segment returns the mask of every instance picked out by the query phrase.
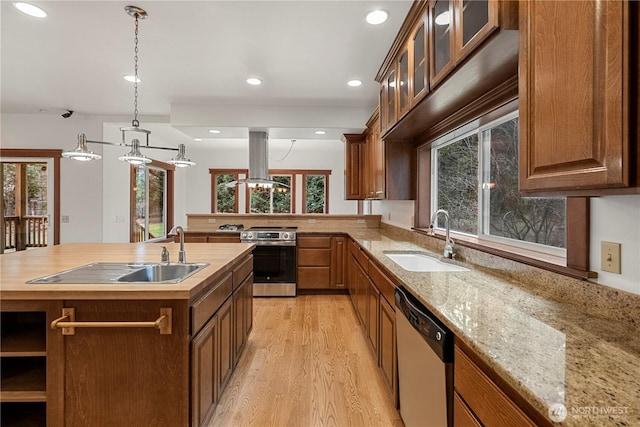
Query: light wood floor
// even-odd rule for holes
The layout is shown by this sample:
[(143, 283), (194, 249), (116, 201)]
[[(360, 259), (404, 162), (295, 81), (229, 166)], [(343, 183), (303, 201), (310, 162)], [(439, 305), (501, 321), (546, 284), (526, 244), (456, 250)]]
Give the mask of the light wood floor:
[(288, 426), (295, 427), (318, 426), (404, 426), (393, 404), (355, 314), (348, 295), (307, 295), (293, 298), (254, 298), (254, 326), (243, 354), (217, 408), (210, 426)]

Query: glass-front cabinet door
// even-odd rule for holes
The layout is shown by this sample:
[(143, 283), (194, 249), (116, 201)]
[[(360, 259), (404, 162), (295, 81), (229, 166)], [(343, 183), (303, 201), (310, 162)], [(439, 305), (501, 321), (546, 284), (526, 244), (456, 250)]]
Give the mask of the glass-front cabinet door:
[(431, 45), (430, 47), (431, 61), (430, 84), (432, 88), (444, 78), (453, 67), (455, 59), (454, 52), (454, 0), (438, 0), (430, 4), (429, 19), (431, 33), (430, 38)]
[(467, 55), (471, 51), (491, 33), (494, 29), (498, 28), (498, 12), (499, 2), (496, 0), (456, 0), (455, 8), (456, 12), (456, 50), (458, 53), (457, 57), (461, 58)]
[(397, 119), (396, 102), (396, 69), (391, 69), (387, 75), (385, 80), (386, 104), (384, 110), (386, 110), (386, 129), (388, 130), (395, 124)]
[(405, 49), (400, 55), (398, 61), (398, 77), (397, 82), (399, 95), (398, 116), (399, 118), (408, 110), (410, 105), (409, 90), (409, 50)]
[(412, 85), (411, 89), (412, 105), (423, 96), (427, 93), (428, 74), (426, 58), (426, 38), (425, 23), (422, 19), (414, 32), (411, 41), (411, 47), (413, 60), (412, 65)]

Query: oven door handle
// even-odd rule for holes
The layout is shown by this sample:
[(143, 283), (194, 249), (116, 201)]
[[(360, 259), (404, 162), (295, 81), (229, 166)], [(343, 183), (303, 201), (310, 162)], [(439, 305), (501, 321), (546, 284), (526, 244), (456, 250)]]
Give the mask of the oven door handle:
[(272, 241), (242, 241), (242, 243), (253, 243), (257, 246), (287, 246), (291, 247), (292, 246), (296, 246), (296, 242), (294, 241), (276, 241), (278, 242)]

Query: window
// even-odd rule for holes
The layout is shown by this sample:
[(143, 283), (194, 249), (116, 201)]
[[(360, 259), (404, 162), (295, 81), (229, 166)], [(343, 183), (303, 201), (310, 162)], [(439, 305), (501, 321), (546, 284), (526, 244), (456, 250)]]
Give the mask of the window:
[(307, 173), (303, 175), (303, 209), (304, 213), (328, 213), (328, 176), (331, 171), (321, 171), (317, 172)]
[(217, 169), (210, 169), (209, 171), (212, 177), (212, 198), (211, 213), (238, 213), (238, 189), (237, 185), (227, 185), (230, 183), (238, 180), (240, 174), (246, 175), (247, 170)]
[[(307, 170), (269, 169), (270, 179), (279, 183), (272, 188), (252, 188), (245, 185), (238, 185), (226, 186), (230, 182), (242, 179), (249, 174), (247, 169), (209, 169), (212, 179), (212, 213), (236, 213), (241, 210), (253, 213), (295, 213), (301, 209), (296, 207), (296, 197), (302, 197), (302, 211), (310, 213), (328, 213), (328, 187), (330, 170)], [(300, 178), (302, 183), (302, 189), (300, 189)]]
[(132, 166), (132, 185), (131, 242), (142, 242), (158, 238), (164, 237), (172, 224), (173, 198), (172, 189), (173, 171), (169, 165), (154, 161), (148, 165), (142, 165)]
[[(480, 240), (500, 242), (550, 254), (563, 256), (566, 245), (565, 228), (566, 198), (521, 197), (518, 190), (518, 124), (517, 111), (488, 124), (472, 123), (437, 140), (432, 145), (432, 212), (439, 208), (447, 210), (450, 217), (450, 230), (474, 236)], [(444, 229), (444, 218), (440, 215), (435, 226)]]
[(270, 179), (280, 184), (272, 187), (256, 187), (250, 188), (251, 213), (293, 213), (292, 196), (293, 182), (292, 175), (270, 175)]

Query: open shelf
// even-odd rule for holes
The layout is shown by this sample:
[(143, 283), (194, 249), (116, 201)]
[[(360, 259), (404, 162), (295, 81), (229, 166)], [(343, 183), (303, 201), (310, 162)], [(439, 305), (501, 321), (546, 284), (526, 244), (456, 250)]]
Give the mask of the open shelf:
[(46, 356), (46, 313), (42, 312), (2, 312), (0, 323), (1, 327), (0, 356), (5, 357)]
[(13, 357), (2, 359), (2, 372), (0, 380), (0, 401), (5, 402), (42, 402), (46, 401), (46, 357), (41, 357), (37, 358), (31, 357), (23, 358)]
[(43, 403), (2, 403), (0, 409), (0, 425), (3, 427), (46, 427), (46, 405)]

